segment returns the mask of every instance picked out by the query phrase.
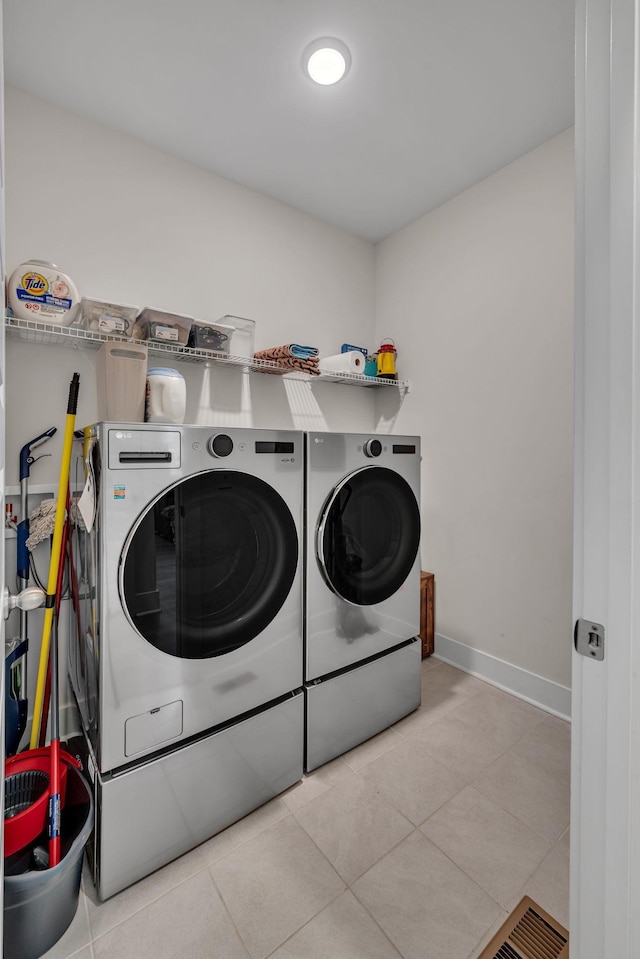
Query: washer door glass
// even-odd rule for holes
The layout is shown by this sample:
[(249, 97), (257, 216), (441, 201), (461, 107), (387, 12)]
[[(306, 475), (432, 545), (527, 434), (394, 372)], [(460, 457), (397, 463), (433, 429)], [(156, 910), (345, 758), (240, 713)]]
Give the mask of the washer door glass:
[(334, 490), (324, 507), (318, 526), (317, 541), (317, 558), (326, 581), (333, 591), (350, 603), (363, 606), (379, 603), (389, 598), (402, 586), (413, 566), (418, 550), (420, 534), (420, 516), (417, 501), (408, 483), (394, 471), (380, 467), (370, 467), (358, 471), (345, 478)]
[(298, 558), (298, 539), (294, 520), (284, 500), (270, 485), (255, 477), (236, 471), (215, 470), (193, 476), (170, 488), (142, 514), (129, 537), (123, 553), (121, 599), (132, 624), (147, 641), (165, 653), (190, 660), (223, 655), (251, 641), (274, 619), (289, 593), (296, 573)]

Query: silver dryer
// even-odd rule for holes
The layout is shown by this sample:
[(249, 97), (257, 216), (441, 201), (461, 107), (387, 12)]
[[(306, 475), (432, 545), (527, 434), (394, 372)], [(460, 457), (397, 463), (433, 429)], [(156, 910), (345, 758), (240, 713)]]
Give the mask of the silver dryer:
[(311, 770), (368, 739), (421, 705), (420, 664), (421, 657), (419, 595), (420, 571), (420, 437), (309, 432), (306, 436), (307, 451), (306, 506), (307, 519), (305, 633), (306, 769)]

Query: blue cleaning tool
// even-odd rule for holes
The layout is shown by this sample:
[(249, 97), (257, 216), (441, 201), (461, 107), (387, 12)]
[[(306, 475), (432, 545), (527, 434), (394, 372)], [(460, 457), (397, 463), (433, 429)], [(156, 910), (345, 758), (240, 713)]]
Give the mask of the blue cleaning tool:
[(20, 452), (20, 468), (21, 518), (17, 528), (17, 572), (19, 589), (26, 588), (29, 578), (29, 553), (26, 543), (29, 533), (28, 506), (27, 502), (28, 488), (28, 482), (31, 466), (39, 459), (48, 454), (43, 454), (34, 458), (32, 451), (44, 443), (57, 432), (57, 427), (52, 427), (23, 446)]
[[(28, 703), (26, 695), (27, 685), (26, 665), (28, 646), (27, 611), (20, 608), (20, 632), (19, 639), (7, 640), (5, 644), (5, 755), (10, 756), (16, 752), (27, 722)], [(26, 545), (29, 534), (28, 503), (28, 485), (31, 466), (39, 459), (48, 454), (33, 456), (33, 450), (42, 445), (57, 432), (57, 427), (52, 427), (23, 446), (20, 452), (19, 467), (21, 506), (20, 511), (20, 521), (17, 527), (17, 585), (19, 593), (28, 587), (30, 576), (29, 550)]]
[(21, 693), (26, 688), (25, 678), (20, 661), (27, 654), (27, 640), (15, 639), (5, 641), (5, 752), (6, 756), (14, 755), (18, 747), (23, 732), (26, 727), (28, 702), (26, 698), (21, 698)]

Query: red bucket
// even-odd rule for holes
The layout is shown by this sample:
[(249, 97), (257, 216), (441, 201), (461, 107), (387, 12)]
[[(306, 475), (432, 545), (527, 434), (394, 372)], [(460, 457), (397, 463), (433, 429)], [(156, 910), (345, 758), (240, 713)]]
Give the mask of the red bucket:
[[(29, 845), (43, 832), (47, 824), (51, 762), (49, 746), (38, 749), (25, 751), (6, 760), (5, 767), (4, 856), (8, 857)], [(78, 760), (65, 751), (60, 749), (59, 773), (60, 779), (61, 809), (64, 804), (68, 766), (80, 767)]]

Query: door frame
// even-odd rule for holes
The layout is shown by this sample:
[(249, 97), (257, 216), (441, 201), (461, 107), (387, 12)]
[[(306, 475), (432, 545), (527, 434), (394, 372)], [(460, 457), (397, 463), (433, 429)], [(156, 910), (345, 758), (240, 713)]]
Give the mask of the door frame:
[[(2, 291), (0, 295), (3, 304), (0, 328), (0, 503), (1, 515), (5, 516), (5, 472), (4, 468), (5, 456), (5, 351), (4, 340), (5, 336), (4, 323), (5, 293), (5, 249), (4, 185), (5, 181), (4, 160), (4, 77), (3, 54), (3, 4), (0, 0), (0, 280)], [(4, 823), (4, 745), (5, 741), (4, 716), (4, 677), (5, 671), (3, 654), (0, 672), (0, 823)], [(4, 614), (5, 548), (4, 522), (2, 521), (0, 537), (0, 647), (4, 654), (5, 638)], [(0, 958), (3, 953), (4, 863), (4, 829), (0, 827)]]
[(640, 166), (636, 158), (640, 101), (638, 75), (640, 0), (576, 0), (576, 223), (575, 304), (574, 619), (591, 618), (605, 627), (604, 661), (572, 655), (571, 953), (581, 959), (640, 956), (640, 919), (635, 905), (640, 888), (640, 634), (640, 447), (634, 436), (640, 427), (640, 309), (638, 301), (640, 198), (637, 186)]

